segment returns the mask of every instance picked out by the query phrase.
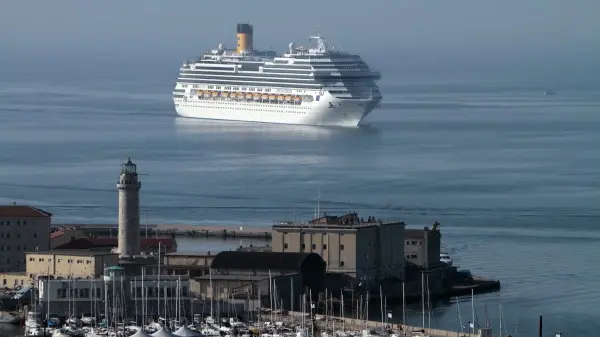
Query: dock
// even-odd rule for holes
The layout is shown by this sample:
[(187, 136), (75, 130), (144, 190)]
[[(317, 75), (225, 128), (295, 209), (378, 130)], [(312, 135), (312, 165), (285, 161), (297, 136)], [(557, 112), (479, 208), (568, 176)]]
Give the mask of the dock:
[[(315, 315), (316, 327), (320, 330), (331, 330), (335, 326), (336, 330), (344, 328), (344, 330), (349, 331), (376, 330), (374, 331), (389, 330), (393, 330), (397, 336), (408, 336), (455, 337), (492, 337), (490, 329), (476, 329), (477, 333), (465, 332), (460, 332), (448, 330), (421, 327), (396, 323), (367, 320), (345, 317), (319, 315)], [(288, 313), (291, 321), (298, 321), (303, 313), (294, 311)], [(327, 327), (325, 326), (327, 321)]]
[[(146, 234), (150, 237), (159, 236), (177, 236), (200, 237), (235, 238), (271, 239), (271, 227), (222, 226), (181, 225), (175, 224), (154, 224), (140, 225), (140, 226), (140, 233), (143, 238)], [(53, 226), (58, 229), (63, 228), (79, 229), (92, 236), (117, 236), (118, 232), (118, 224), (59, 224)]]

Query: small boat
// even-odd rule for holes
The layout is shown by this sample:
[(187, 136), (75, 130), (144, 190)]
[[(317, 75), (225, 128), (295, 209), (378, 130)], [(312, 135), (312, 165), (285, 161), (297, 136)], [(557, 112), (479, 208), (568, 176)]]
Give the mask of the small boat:
[(233, 92), (230, 94), (230, 97), (234, 99), (237, 98), (237, 93)]
[(552, 90), (547, 90), (549, 91), (546, 91), (545, 90), (544, 95), (554, 95), (558, 94), (556, 92)]
[(213, 92), (212, 91), (212, 95), (213, 99), (214, 97), (218, 97), (219, 96), (219, 92), (215, 92), (217, 91)]
[(269, 95), (268, 99), (271, 100), (275, 100), (276, 98), (276, 96), (274, 95)]
[(221, 94), (221, 98), (222, 97), (226, 98), (229, 97), (229, 92), (224, 92)]
[(279, 95), (278, 97), (277, 95), (277, 99), (280, 101), (284, 100), (284, 96), (283, 95)]
[(285, 100), (287, 101), (291, 101), (292, 97), (293, 96), (285, 96)]
[(84, 324), (88, 325), (92, 325), (96, 322), (96, 318), (90, 313), (83, 313), (81, 317), (81, 322)]
[(252, 99), (253, 97), (254, 96), (250, 93), (247, 93), (245, 97), (247, 98), (245, 99)]
[(268, 99), (268, 95), (265, 94), (261, 96), (262, 101), (263, 100), (267, 100)]
[(453, 261), (449, 255), (447, 253), (441, 252), (440, 255), (440, 262), (444, 263), (452, 267)]
[(209, 91), (205, 91), (204, 93), (204, 97), (207, 98), (211, 96), (211, 92)]

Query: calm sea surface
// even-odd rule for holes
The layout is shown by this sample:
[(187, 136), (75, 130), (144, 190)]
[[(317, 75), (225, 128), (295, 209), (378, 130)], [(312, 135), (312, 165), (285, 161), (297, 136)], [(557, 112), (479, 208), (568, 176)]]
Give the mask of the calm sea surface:
[[(175, 116), (170, 98), (175, 73), (170, 77), (155, 76), (143, 81), (107, 80), (53, 80), (42, 78), (0, 78), (0, 203), (36, 204), (54, 213), (54, 223), (116, 223), (116, 184), (120, 164), (130, 155), (141, 170), (143, 217), (152, 223), (269, 225), (278, 220), (311, 218), (319, 198), (321, 210), (336, 214), (355, 209), (360, 215), (399, 219), (418, 227), (441, 221), (444, 246), (457, 264), (479, 275), (500, 279), (504, 287), (497, 293), (475, 297), (478, 323), (483, 324), (487, 317), (496, 331), (501, 303), (507, 331), (522, 337), (535, 334), (538, 315), (544, 315), (547, 333), (560, 329), (576, 337), (600, 332), (600, 293), (598, 289), (600, 246), (600, 86), (521, 79), (439, 79), (412, 81), (392, 77), (383, 80), (384, 105), (366, 120), (364, 128), (344, 129), (252, 124), (181, 119)], [(471, 318), (470, 299), (438, 305), (432, 312), (432, 325), (457, 330)], [(196, 241), (180, 240), (180, 250), (217, 250), (240, 242)], [(409, 317), (409, 323), (420, 323), (418, 308)], [(547, 89), (557, 90), (558, 96), (544, 96)]]

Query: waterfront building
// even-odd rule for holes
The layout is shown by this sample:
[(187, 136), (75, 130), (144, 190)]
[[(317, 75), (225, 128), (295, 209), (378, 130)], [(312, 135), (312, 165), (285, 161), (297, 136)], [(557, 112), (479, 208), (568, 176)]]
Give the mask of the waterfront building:
[(425, 227), (422, 229), (405, 229), (405, 248), (406, 260), (410, 263), (426, 269), (440, 266), (441, 238), (441, 234), (439, 230), (439, 224), (436, 222), (431, 229)]
[(370, 217), (366, 220), (359, 218), (355, 212), (341, 216), (324, 216), (305, 223), (290, 222), (277, 224), (272, 227), (272, 251), (277, 252), (293, 252), (316, 253), (322, 256), (327, 265), (327, 272), (347, 274), (358, 280), (371, 280), (396, 279), (403, 280), (405, 263), (404, 243), (404, 223), (396, 221), (386, 222)]
[(166, 315), (172, 317), (177, 313), (189, 312), (190, 295), (189, 290), (189, 279), (185, 276), (155, 275), (128, 275), (126, 269), (118, 266), (111, 266), (103, 269), (103, 276), (98, 278), (85, 278), (39, 277), (36, 282), (38, 290), (38, 300), (44, 311), (79, 316), (84, 313), (90, 313), (96, 317), (106, 313), (110, 321), (123, 318), (157, 317)]
[(49, 249), (51, 222), (52, 214), (35, 207), (20, 205), (10, 205), (6, 206), (0, 206), (0, 272), (13, 272), (24, 271), (26, 263), (25, 254), (28, 251), (43, 251)]

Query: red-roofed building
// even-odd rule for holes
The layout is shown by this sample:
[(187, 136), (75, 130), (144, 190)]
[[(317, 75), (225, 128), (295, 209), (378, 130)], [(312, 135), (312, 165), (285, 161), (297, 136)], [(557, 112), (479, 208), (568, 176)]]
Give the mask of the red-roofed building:
[[(93, 238), (76, 238), (64, 244), (60, 245), (54, 248), (61, 250), (80, 250), (103, 251), (109, 251), (118, 246), (118, 239), (115, 237), (97, 237)], [(161, 252), (169, 253), (177, 250), (177, 245), (175, 239), (168, 237), (161, 237), (159, 238), (144, 238), (140, 239), (140, 251), (148, 254), (151, 253), (158, 253), (160, 244)]]
[(22, 205), (9, 205), (7, 206), (0, 206), (0, 271), (5, 272), (21, 271), (25, 270), (25, 251), (38, 251), (49, 250), (50, 240), (51, 220), (52, 214), (35, 207)]

